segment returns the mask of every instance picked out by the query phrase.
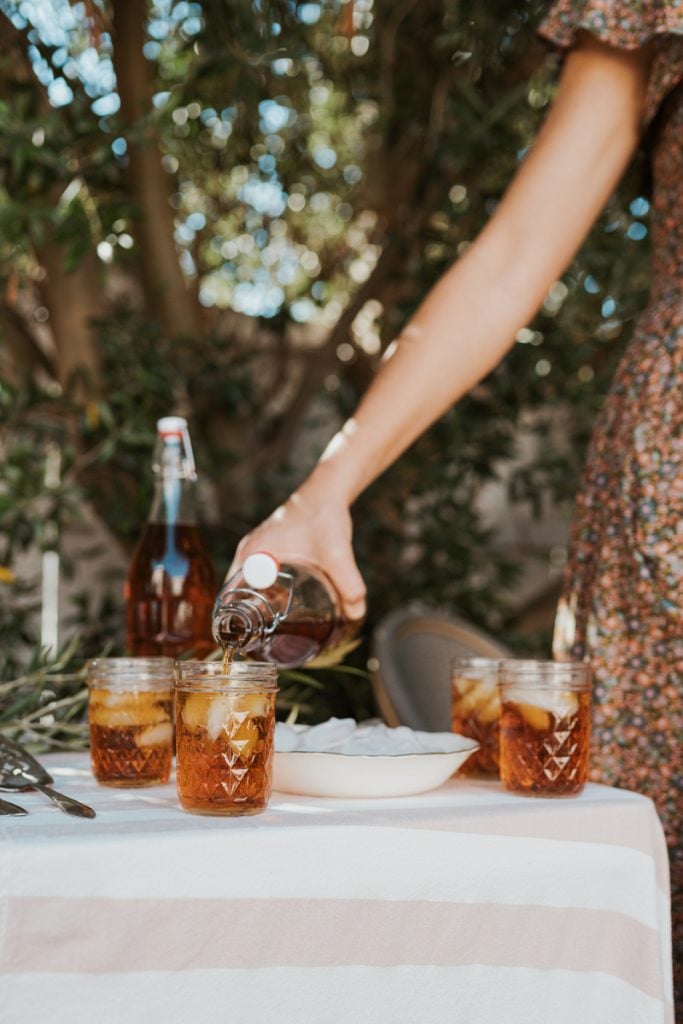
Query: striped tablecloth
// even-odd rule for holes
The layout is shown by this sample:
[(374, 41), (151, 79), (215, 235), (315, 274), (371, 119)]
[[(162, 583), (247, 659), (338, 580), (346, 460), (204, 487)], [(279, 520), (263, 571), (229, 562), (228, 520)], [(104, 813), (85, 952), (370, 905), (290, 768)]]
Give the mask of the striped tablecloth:
[(3, 1024), (174, 1024), (323, 1024), (349, 1021), (376, 1024), (652, 1024), (672, 1021), (667, 863), (662, 831), (651, 802), (632, 793), (592, 785), (575, 800), (531, 800), (505, 794), (497, 784), (456, 779), (437, 791), (410, 798), (363, 801), (309, 799), (275, 794), (265, 815), (232, 820), (187, 816), (177, 806), (173, 785), (138, 791), (97, 788), (84, 755), (45, 757), (61, 789), (94, 805), (99, 815), (92, 821), (68, 818), (38, 794), (20, 794), (28, 818), (0, 817), (0, 1019)]

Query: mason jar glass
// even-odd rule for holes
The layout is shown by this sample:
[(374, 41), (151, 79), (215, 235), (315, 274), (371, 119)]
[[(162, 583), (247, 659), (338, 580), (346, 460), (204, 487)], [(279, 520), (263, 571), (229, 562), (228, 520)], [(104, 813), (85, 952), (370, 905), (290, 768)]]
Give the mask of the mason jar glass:
[(499, 723), (501, 710), (498, 688), (499, 660), (493, 658), (470, 657), (453, 659), (451, 675), (451, 717), (452, 731), (474, 739), (479, 743), (479, 749), (468, 758), (461, 770), (461, 774), (475, 774), (480, 773), (498, 776), (499, 752)]
[(100, 784), (117, 787), (140, 787), (166, 783), (169, 779), (173, 750), (173, 660), (165, 657), (147, 658), (100, 658), (90, 660), (86, 669), (89, 694), (88, 711), (90, 734), (90, 751), (93, 774)]
[(265, 809), (271, 794), (277, 684), (277, 669), (273, 665), (248, 662), (232, 662), (225, 670), (220, 662), (197, 663), (177, 662), (176, 667), (176, 777), (179, 800), (182, 808), (191, 813), (221, 816), (257, 814)]
[[(221, 660), (215, 660), (211, 661), (191, 659), (175, 660), (173, 671), (176, 689), (180, 684), (182, 679), (192, 675), (192, 676), (204, 674), (208, 676), (219, 675), (223, 674), (223, 665)], [(234, 664), (241, 664), (241, 662), (236, 662)]]
[(591, 709), (591, 672), (588, 664), (571, 662), (505, 660), (500, 663), (499, 685), (501, 704), (500, 737), (500, 773), (504, 786), (512, 792), (540, 796), (574, 796), (582, 790), (588, 777)]

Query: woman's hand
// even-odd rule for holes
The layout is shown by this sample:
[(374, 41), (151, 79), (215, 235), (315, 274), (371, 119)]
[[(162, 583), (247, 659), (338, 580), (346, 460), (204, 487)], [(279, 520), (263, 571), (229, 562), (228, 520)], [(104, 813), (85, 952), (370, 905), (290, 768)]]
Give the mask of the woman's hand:
[(323, 496), (319, 498), (312, 488), (307, 491), (305, 485), (296, 492), (266, 520), (240, 542), (228, 575), (233, 574), (248, 555), (258, 551), (268, 551), (282, 563), (301, 561), (309, 562), (321, 568), (336, 586), (341, 599), (343, 615), (352, 620), (361, 619), (365, 613), (366, 588), (355, 561), (351, 542), (352, 526), (348, 505), (344, 501)]

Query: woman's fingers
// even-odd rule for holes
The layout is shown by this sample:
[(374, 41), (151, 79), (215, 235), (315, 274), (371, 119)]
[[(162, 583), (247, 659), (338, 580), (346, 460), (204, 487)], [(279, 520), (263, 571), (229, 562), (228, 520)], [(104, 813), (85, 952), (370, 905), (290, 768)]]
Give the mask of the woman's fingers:
[(347, 619), (354, 620), (363, 618), (366, 611), (366, 586), (356, 564), (351, 545), (347, 543), (343, 549), (331, 549), (329, 558), (325, 560), (322, 566), (337, 588), (341, 601), (343, 614)]
[(362, 618), (366, 610), (366, 587), (356, 564), (351, 543), (351, 521), (348, 508), (336, 505), (322, 508), (299, 499), (299, 495), (293, 495), (288, 502), (274, 513), (268, 519), (240, 541), (228, 574), (228, 578), (241, 566), (248, 555), (258, 551), (267, 551), (284, 563), (303, 561), (319, 566), (329, 577), (338, 591), (344, 616), (353, 620)]

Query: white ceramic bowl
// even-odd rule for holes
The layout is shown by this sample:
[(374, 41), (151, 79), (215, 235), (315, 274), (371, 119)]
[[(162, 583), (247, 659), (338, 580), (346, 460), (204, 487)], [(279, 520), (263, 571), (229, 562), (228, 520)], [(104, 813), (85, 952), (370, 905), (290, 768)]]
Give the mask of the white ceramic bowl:
[(304, 751), (274, 752), (273, 789), (280, 792), (307, 796), (349, 798), (374, 798), (412, 795), (433, 789), (443, 784), (479, 746), (475, 740), (453, 734), (448, 751), (387, 755), (367, 755)]

